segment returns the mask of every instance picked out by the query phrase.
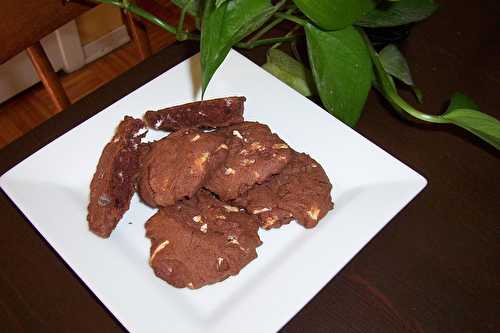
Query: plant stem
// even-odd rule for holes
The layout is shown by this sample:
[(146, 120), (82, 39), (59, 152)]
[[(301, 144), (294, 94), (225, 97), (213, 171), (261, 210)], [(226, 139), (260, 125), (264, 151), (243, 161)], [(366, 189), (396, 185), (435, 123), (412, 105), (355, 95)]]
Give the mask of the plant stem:
[(449, 121), (440, 116), (426, 114), (416, 109), (402, 98), (398, 93), (395, 86), (389, 82), (388, 75), (383, 67), (382, 63), (378, 54), (373, 47), (366, 34), (360, 28), (360, 32), (365, 40), (367, 46), (375, 68), (375, 72), (379, 79), (381, 85), (380, 90), (385, 97), (397, 110), (401, 110), (418, 119), (426, 122), (443, 124), (445, 123), (449, 123)]
[[(93, 2), (113, 5), (121, 8), (126, 10), (155, 24), (167, 31), (173, 34), (177, 34), (177, 29), (173, 26), (167, 23), (154, 15), (135, 5), (125, 0), (124, 1), (116, 0), (90, 0)], [(194, 34), (190, 33), (185, 33), (185, 40), (198, 40), (200, 39), (199, 35)]]
[(256, 47), (265, 45), (269, 45), (281, 42), (289, 42), (294, 40), (298, 37), (301, 36), (297, 34), (297, 35), (288, 36), (272, 38), (258, 40), (252, 43), (237, 43), (235, 46), (239, 48), (248, 49), (252, 49)]
[[(288, 37), (293, 35), (293, 34), (297, 29), (301, 27), (300, 25), (297, 25), (293, 27), (284, 37)], [(270, 48), (274, 49), (278, 47), (283, 43), (281, 42), (279, 42), (277, 43)]]
[[(284, 18), (276, 18), (267, 25), (265, 26), (259, 31), (249, 40), (248, 39), (247, 43), (252, 43), (256, 41), (273, 28), (277, 25), (285, 20)], [(297, 9), (295, 8), (290, 8), (289, 10), (284, 13), (291, 14)], [(281, 6), (286, 2), (286, 1), (287, 0), (283, 0)], [(281, 4), (279, 4), (275, 6), (279, 6)]]
[(186, 39), (186, 33), (183, 29), (184, 25), (185, 17), (187, 10), (188, 6), (192, 3), (193, 0), (189, 0), (186, 4), (182, 9), (179, 21), (176, 32), (176, 36), (177, 40), (182, 41)]
[(290, 14), (284, 13), (276, 13), (275, 16), (281, 18), (294, 22), (302, 26), (305, 26), (307, 23), (307, 21), (296, 16)]

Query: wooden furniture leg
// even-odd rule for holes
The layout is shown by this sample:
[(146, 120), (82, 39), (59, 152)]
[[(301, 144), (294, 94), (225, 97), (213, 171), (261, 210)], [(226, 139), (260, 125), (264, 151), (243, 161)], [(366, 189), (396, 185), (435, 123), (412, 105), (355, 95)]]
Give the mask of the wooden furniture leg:
[(47, 90), (53, 102), (58, 110), (61, 111), (67, 108), (71, 104), (58, 77), (49, 61), (49, 60), (39, 41), (26, 49), (32, 63), (40, 79)]
[(123, 13), (123, 14), (124, 21), (128, 29), (130, 35), (136, 46), (140, 56), (141, 60), (145, 60), (146, 58), (150, 57), (152, 53), (150, 43), (146, 31), (145, 25), (132, 15), (130, 12)]

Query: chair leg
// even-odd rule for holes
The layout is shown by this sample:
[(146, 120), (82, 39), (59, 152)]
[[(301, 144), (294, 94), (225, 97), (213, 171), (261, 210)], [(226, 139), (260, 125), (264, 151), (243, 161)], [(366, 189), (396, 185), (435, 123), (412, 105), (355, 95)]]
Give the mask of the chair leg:
[(150, 44), (149, 39), (147, 35), (145, 26), (129, 12), (125, 12), (122, 16), (126, 25), (128, 29), (127, 29), (138, 50), (141, 60), (144, 60), (151, 56), (152, 53)]
[(49, 94), (58, 111), (62, 111), (70, 105), (70, 102), (61, 83), (40, 43), (41, 42), (36, 42), (35, 44), (27, 48), (27, 52), (34, 67), (39, 77)]

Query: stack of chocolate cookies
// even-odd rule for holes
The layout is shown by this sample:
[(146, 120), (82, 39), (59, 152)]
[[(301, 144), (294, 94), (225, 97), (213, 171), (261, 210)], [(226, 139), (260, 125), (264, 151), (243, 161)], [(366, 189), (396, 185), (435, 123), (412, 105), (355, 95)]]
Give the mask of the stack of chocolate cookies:
[[(280, 227), (295, 220), (306, 228), (314, 228), (333, 206), (330, 181), (320, 164), (306, 154), (296, 152), (265, 124), (244, 121), (243, 114), (245, 97), (228, 97), (191, 103), (146, 113), (143, 120), (126, 117), (119, 125), (113, 138), (104, 148), (90, 186), (90, 200), (87, 217), (91, 231), (104, 238), (108, 237), (129, 207), (132, 195), (137, 191), (144, 203), (159, 210), (146, 223), (146, 235), (151, 241), (149, 262), (156, 275), (175, 287), (196, 289), (238, 274), (241, 269), (257, 257), (256, 248), (262, 244), (258, 234), (259, 227), (266, 230)], [(143, 142), (148, 128), (172, 132), (167, 136), (155, 142)]]

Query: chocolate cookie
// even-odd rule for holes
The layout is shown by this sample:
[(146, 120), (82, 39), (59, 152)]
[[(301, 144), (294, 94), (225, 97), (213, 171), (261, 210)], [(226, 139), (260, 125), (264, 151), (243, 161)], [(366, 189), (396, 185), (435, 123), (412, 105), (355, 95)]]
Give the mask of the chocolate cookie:
[(270, 180), (260, 185), (257, 185), (239, 198), (235, 200), (234, 204), (244, 207), (251, 213), (258, 216), (262, 227), (266, 229), (277, 228), (294, 218), (306, 228), (312, 228), (316, 226), (321, 218), (325, 216), (333, 207), (331, 196), (332, 185), (322, 167), (316, 161), (306, 154), (294, 153), (293, 157), (286, 167), (277, 175), (273, 176)]
[(143, 201), (152, 206), (165, 206), (174, 204), (177, 200), (191, 197), (202, 185), (209, 176), (219, 167), (226, 157), (228, 149), (225, 136), (214, 133), (204, 133), (194, 129), (186, 129), (173, 133), (167, 137), (151, 144), (149, 152), (145, 155), (139, 178), (139, 192)]
[(144, 117), (147, 124), (152, 128), (172, 131), (190, 127), (199, 128), (214, 128), (226, 126), (243, 122), (243, 114), (245, 97), (227, 97), (223, 98), (196, 102), (186, 104), (167, 108), (157, 111), (147, 111)]
[(218, 132), (226, 135), (229, 139), (229, 152), (223, 167), (219, 168), (205, 186), (205, 187), (218, 195), (222, 200), (227, 201), (236, 198), (245, 192), (255, 184), (264, 182), (271, 176), (280, 172), (288, 162), (292, 155), (291, 149), (277, 135), (272, 133), (268, 126), (255, 122), (246, 122), (221, 129)]
[(90, 186), (90, 199), (87, 218), (90, 230), (96, 234), (104, 238), (108, 237), (116, 226), (118, 222), (129, 207), (130, 201), (135, 189), (136, 178), (139, 170), (139, 160), (142, 148), (141, 140), (147, 132), (145, 125), (142, 120), (136, 119), (126, 116), (120, 124), (111, 142), (106, 145), (102, 153)]
[(257, 233), (258, 227), (255, 217), (243, 212), (216, 199), (209, 191), (200, 190), (192, 199), (179, 202), (175, 205), (161, 208), (146, 224), (146, 236), (151, 239), (150, 263), (156, 275), (175, 287), (196, 289), (208, 284), (219, 282), (230, 276), (237, 275), (242, 268), (257, 257), (256, 249), (261, 243)]

